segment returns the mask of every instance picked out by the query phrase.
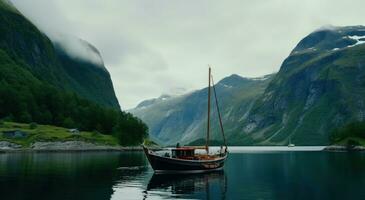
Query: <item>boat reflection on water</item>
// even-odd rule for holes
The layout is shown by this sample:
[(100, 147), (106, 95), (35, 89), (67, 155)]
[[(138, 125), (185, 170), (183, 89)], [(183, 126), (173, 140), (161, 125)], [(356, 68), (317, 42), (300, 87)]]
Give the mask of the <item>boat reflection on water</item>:
[(147, 190), (145, 192), (145, 199), (148, 199), (150, 193), (152, 193), (155, 191), (163, 191), (169, 193), (168, 196), (172, 196), (184, 198), (189, 199), (189, 198), (210, 199), (214, 196), (214, 199), (226, 199), (227, 185), (227, 178), (224, 173), (224, 171), (219, 171), (215, 172), (199, 174), (154, 174), (151, 178), (147, 186)]

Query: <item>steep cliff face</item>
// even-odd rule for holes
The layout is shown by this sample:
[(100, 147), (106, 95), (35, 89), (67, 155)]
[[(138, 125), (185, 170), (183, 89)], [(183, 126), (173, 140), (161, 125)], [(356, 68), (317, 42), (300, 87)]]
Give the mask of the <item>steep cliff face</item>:
[(116, 97), (110, 75), (102, 62), (102, 58), (98, 50), (93, 46), (87, 42), (78, 38), (77, 41), (88, 50), (93, 52), (93, 55), (98, 56), (100, 62), (85, 61), (85, 60), (75, 57), (70, 56), (62, 46), (62, 44), (55, 44), (55, 48), (57, 56), (63, 68), (67, 74), (73, 81), (73, 85), (70, 89), (78, 93), (79, 95), (91, 100), (102, 105), (118, 109), (120, 109), (118, 101)]
[(253, 108), (244, 127), (246, 135), (249, 135), (257, 144), (287, 144), (289, 137), (295, 144), (308, 145), (321, 145), (328, 144), (331, 130), (348, 122), (364, 119), (365, 66), (365, 27), (361, 26), (353, 27), (333, 27), (316, 31), (301, 40), (291, 53), (285, 60), (276, 76), (259, 99), (255, 103)]
[[(19, 12), (11, 5), (4, 1), (0, 1), (0, 31), (1, 35), (0, 42), (0, 50), (7, 54), (15, 64), (22, 67), (29, 72), (40, 81), (50, 84), (62, 90), (74, 92), (79, 95), (102, 105), (120, 109), (118, 102), (115, 96), (110, 76), (104, 66), (95, 66), (95, 64), (72, 57), (65, 53), (62, 48), (56, 48), (47, 36), (41, 32)], [(90, 48), (94, 48), (97, 51), (94, 47), (90, 46)]]
[[(162, 96), (158, 98), (144, 101), (134, 109), (130, 110), (130, 112), (142, 119), (150, 128), (150, 136), (157, 141), (163, 144), (173, 144), (177, 142), (188, 143), (204, 137), (206, 133), (207, 107), (207, 87), (181, 96)], [(267, 76), (256, 79), (244, 78), (237, 75), (232, 75), (223, 79), (216, 84), (217, 97), (218, 97), (227, 136), (233, 137), (239, 126), (245, 119), (248, 112), (252, 106), (254, 101), (258, 95), (262, 93), (272, 77), (272, 75)], [(211, 109), (212, 123), (211, 129), (212, 133), (211, 138), (214, 140), (222, 140), (219, 127), (216, 108), (213, 100)], [(233, 143), (236, 141), (230, 141)]]

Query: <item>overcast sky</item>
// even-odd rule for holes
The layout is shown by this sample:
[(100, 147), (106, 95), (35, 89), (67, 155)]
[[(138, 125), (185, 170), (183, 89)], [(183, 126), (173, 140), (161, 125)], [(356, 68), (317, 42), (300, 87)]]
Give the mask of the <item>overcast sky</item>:
[(207, 83), (207, 64), (211, 64), (213, 68), (213, 76), (218, 80), (233, 73), (248, 77), (256, 77), (278, 71), (282, 62), (296, 44), (305, 36), (319, 27), (331, 24), (338, 26), (365, 24), (365, 1), (321, 0), (245, 0), (234, 0), (230, 1), (212, 0), (84, 0), (12, 0), (16, 7), (45, 33), (54, 39), (59, 34), (72, 35), (88, 41), (98, 48), (111, 75), (116, 93), (122, 109), (128, 109), (137, 105), (140, 101), (168, 93), (173, 93), (205, 87)]

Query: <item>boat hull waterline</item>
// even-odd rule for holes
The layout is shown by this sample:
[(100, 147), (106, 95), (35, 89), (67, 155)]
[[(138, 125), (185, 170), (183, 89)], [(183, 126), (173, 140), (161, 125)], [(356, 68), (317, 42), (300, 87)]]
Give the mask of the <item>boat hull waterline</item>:
[(155, 173), (159, 174), (172, 173), (200, 173), (223, 170), (224, 164), (227, 157), (227, 153), (221, 157), (211, 160), (188, 160), (175, 158), (167, 157), (156, 155), (151, 152), (144, 146), (144, 151), (148, 159), (150, 164), (155, 172)]

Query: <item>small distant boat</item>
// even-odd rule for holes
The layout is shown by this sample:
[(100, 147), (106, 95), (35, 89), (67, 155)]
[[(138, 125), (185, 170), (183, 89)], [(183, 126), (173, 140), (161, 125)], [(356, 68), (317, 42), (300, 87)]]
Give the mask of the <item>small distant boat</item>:
[[(145, 146), (143, 146), (144, 151), (147, 158), (154, 171), (158, 174), (167, 173), (200, 173), (212, 171), (217, 171), (222, 170), (226, 159), (228, 154), (228, 150), (225, 137), (222, 121), (218, 104), (217, 96), (215, 90), (213, 78), (211, 74), (211, 69), (209, 66), (208, 97), (207, 126), (206, 141), (206, 145), (201, 147), (195, 147), (186, 146), (180, 147), (177, 144), (176, 148), (169, 149), (168, 151), (163, 154), (149, 149)], [(217, 153), (213, 154), (209, 152), (210, 121), (211, 89), (211, 80), (215, 99), (215, 102), (219, 119), (220, 126), (223, 138), (224, 144)], [(204, 149), (203, 153), (196, 153), (200, 149)]]
[(291, 138), (289, 136), (289, 140), (288, 147), (296, 147), (294, 146), (296, 145), (291, 142)]

